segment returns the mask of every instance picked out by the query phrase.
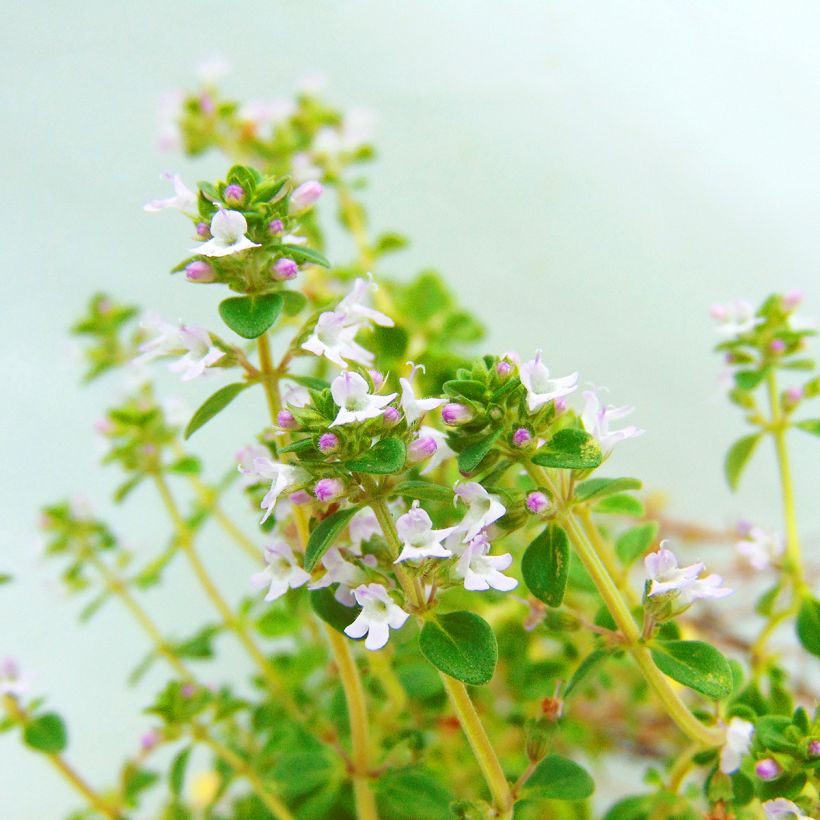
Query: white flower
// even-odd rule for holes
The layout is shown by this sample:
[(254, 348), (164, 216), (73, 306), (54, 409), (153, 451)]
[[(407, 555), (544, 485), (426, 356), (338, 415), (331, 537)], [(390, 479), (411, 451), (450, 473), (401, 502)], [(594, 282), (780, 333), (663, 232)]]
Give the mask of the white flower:
[(457, 528), (458, 532), (465, 532), (463, 542), (468, 542), (475, 538), (479, 532), (500, 518), (507, 512), (497, 495), (491, 495), (478, 482), (467, 482), (456, 486), (454, 491), (456, 504), (459, 499), (468, 505), (468, 510)]
[(383, 396), (369, 394), (367, 381), (358, 374), (346, 371), (332, 381), (331, 388), (331, 394), (335, 402), (340, 409), (330, 427), (361, 421), (380, 416), (384, 408), (398, 395), (394, 393)]
[(586, 431), (598, 441), (604, 455), (608, 455), (617, 442), (642, 435), (644, 431), (633, 425), (618, 430), (610, 431), (609, 426), (610, 421), (620, 419), (632, 413), (634, 408), (630, 406), (616, 407), (604, 404), (595, 390), (584, 391), (585, 404), (581, 416)]
[(355, 553), (360, 554), (362, 543), (368, 540), (375, 535), (382, 535), (382, 531), (374, 512), (368, 506), (355, 514), (351, 520), (349, 526), (350, 539)]
[(395, 322), (387, 315), (369, 307), (365, 304), (368, 292), (377, 290), (377, 286), (373, 281), (372, 274), (368, 273), (368, 279), (358, 278), (354, 281), (351, 291), (341, 301), (337, 306), (337, 310), (345, 313), (348, 317), (348, 321), (352, 323), (363, 323), (372, 322), (383, 327), (392, 327)]
[(172, 426), (182, 426), (186, 424), (190, 417), (190, 412), (181, 398), (175, 396), (171, 396), (161, 400), (160, 405), (164, 417), (167, 423)]
[(782, 536), (777, 533), (768, 533), (760, 527), (752, 527), (743, 539), (737, 542), (736, 547), (738, 552), (748, 560), (752, 567), (758, 570), (763, 570), (775, 564), (784, 551), (785, 545)]
[(250, 248), (261, 247), (258, 243), (253, 242), (244, 234), (247, 230), (247, 222), (243, 214), (237, 211), (221, 209), (213, 217), (210, 225), (211, 239), (192, 249), (191, 253), (213, 257), (222, 257), (243, 251)]
[(452, 555), (451, 551), (443, 547), (441, 542), (457, 528), (453, 527), (436, 530), (432, 528), (432, 522), (427, 512), (419, 506), (419, 501), (414, 501), (410, 510), (398, 518), (396, 527), (399, 538), (402, 542), (402, 551), (394, 563), (431, 557), (442, 558), (447, 558)]
[(301, 467), (273, 462), (269, 457), (260, 456), (253, 459), (253, 466), (249, 469), (240, 464), (238, 470), (248, 476), (252, 476), (265, 481), (271, 481), (270, 489), (261, 502), (260, 507), (266, 511), (261, 521), (265, 522), (272, 512), (280, 495), (289, 488), (308, 481), (310, 477), (309, 473)]
[(384, 586), (377, 584), (363, 584), (353, 590), (356, 601), (362, 609), (357, 618), (343, 630), (351, 638), (358, 639), (366, 634), (365, 647), (370, 650), (379, 650), (387, 643), (389, 636), (389, 629), (399, 629), (404, 625), (409, 615), (393, 602)]
[(350, 324), (346, 313), (337, 310), (324, 312), (319, 317), (311, 335), (303, 344), (303, 348), (318, 356), (324, 356), (339, 367), (346, 368), (348, 360), (367, 366), (373, 364), (374, 354), (355, 342), (355, 337), (361, 328), (359, 324)]
[(489, 556), (491, 546), (483, 532), (470, 541), (457, 563), (455, 570), (457, 576), (464, 579), (464, 588), (471, 591), (484, 591), (491, 588), (501, 591), (509, 591), (515, 588), (518, 583), (516, 579), (503, 575), (501, 570), (506, 570), (512, 564), (512, 557), (510, 553), (498, 556)]
[(338, 547), (331, 547), (322, 558), (321, 562), (325, 570), (325, 574), (318, 580), (309, 585), (309, 589), (313, 590), (328, 587), (335, 583), (340, 585), (335, 597), (343, 603), (350, 601), (352, 588), (361, 582), (363, 575), (362, 571), (354, 564), (345, 560)]
[(736, 771), (740, 767), (743, 755), (749, 750), (754, 729), (754, 724), (737, 717), (733, 717), (726, 728), (726, 740), (720, 752), (720, 771), (726, 774), (730, 774)]
[(172, 182), (175, 193), (173, 197), (152, 200), (144, 205), (144, 211), (149, 212), (158, 212), (165, 209), (172, 208), (192, 217), (196, 217), (198, 212), (197, 194), (189, 189), (184, 183), (179, 175), (168, 172), (164, 172), (159, 178)]
[(269, 101), (259, 100), (249, 100), (240, 107), (237, 116), (241, 121), (253, 125), (258, 136), (263, 139), (270, 139), (273, 135), (274, 128), (288, 119), (295, 113), (296, 107), (292, 100), (278, 99)]
[(0, 663), (0, 696), (6, 695), (19, 699), (29, 690), (29, 681), (22, 676), (17, 662), (12, 658), (5, 658)]
[(318, 156), (333, 157), (349, 152), (354, 152), (359, 148), (372, 142), (373, 138), (375, 116), (371, 111), (364, 109), (351, 109), (345, 116), (343, 123), (338, 128), (324, 127), (317, 132), (313, 142), (313, 150)]
[(168, 365), (170, 371), (181, 374), (182, 381), (188, 381), (204, 374), (206, 369), (224, 356), (224, 351), (218, 349), (212, 344), (209, 332), (203, 328), (182, 325), (180, 329), (180, 340), (182, 344), (188, 351), (181, 359)]
[(762, 804), (766, 820), (813, 820), (807, 815), (802, 814), (800, 808), (793, 802), (785, 798), (776, 798)]
[(199, 80), (205, 84), (213, 84), (231, 72), (232, 67), (229, 61), (224, 57), (220, 55), (214, 55), (202, 61), (197, 66), (196, 73)]
[(295, 384), (284, 388), (283, 395), (283, 402), (288, 405), (293, 407), (300, 408), (307, 406), (310, 402), (310, 395), (307, 388), (299, 384)]
[(535, 358), (520, 365), (519, 370), (520, 379), (527, 391), (528, 411), (533, 412), (548, 402), (572, 393), (577, 387), (578, 376), (577, 372), (565, 377), (550, 380), (548, 368), (541, 361), (541, 351), (537, 349)]
[(763, 319), (754, 315), (754, 309), (748, 301), (738, 300), (726, 306), (720, 305), (713, 305), (710, 311), (712, 317), (717, 323), (716, 331), (720, 336), (734, 337), (751, 331), (754, 327), (763, 322)]
[(416, 366), (409, 362), (407, 363), (411, 365), (411, 373), (409, 378), (401, 378), (400, 382), (402, 390), (401, 399), (401, 406), (408, 424), (412, 424), (420, 418), (426, 413), (446, 403), (446, 399), (428, 398), (430, 399), (417, 399), (411, 382), (417, 369), (423, 369), (422, 365)]
[(310, 575), (297, 563), (291, 548), (287, 543), (281, 542), (265, 548), (265, 559), (267, 563), (265, 569), (251, 576), (251, 582), (255, 589), (261, 589), (270, 586), (264, 600), (272, 601), (277, 599), (286, 593), (288, 589), (294, 589), (303, 585), (310, 579)]
[(242, 476), (241, 482), (243, 486), (249, 486), (258, 483), (262, 480), (262, 476), (257, 473), (254, 468), (255, 462), (257, 458), (269, 460), (270, 451), (265, 447), (259, 444), (249, 444), (244, 447), (235, 453), (234, 458), (237, 463), (238, 469)]
[(427, 474), (436, 468), (445, 460), (455, 455), (454, 451), (447, 445), (447, 438), (445, 433), (430, 426), (422, 425), (418, 431), (419, 437), (424, 437), (431, 438), (435, 441), (437, 448), (435, 452), (427, 462), (424, 468), (420, 472), (421, 475)]
[(650, 597), (674, 591), (678, 593), (677, 599), (682, 603), (688, 604), (697, 599), (706, 598), (721, 598), (731, 594), (732, 590), (720, 587), (722, 580), (720, 576), (712, 574), (703, 578), (698, 577), (705, 568), (703, 562), (680, 568), (676, 556), (664, 546), (668, 541), (662, 541), (658, 551), (647, 555), (644, 560), (647, 573), (651, 583), (647, 594)]

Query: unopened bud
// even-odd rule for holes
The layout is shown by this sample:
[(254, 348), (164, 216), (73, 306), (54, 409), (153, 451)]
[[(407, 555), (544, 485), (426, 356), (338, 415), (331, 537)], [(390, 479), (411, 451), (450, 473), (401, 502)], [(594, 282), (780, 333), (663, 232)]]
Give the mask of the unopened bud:
[(810, 741), (807, 748), (808, 756), (812, 758), (820, 757), (820, 740), (814, 740)]
[(271, 235), (276, 236), (282, 234), (284, 231), (284, 222), (280, 219), (274, 219), (269, 223), (268, 227), (268, 231)]
[(345, 492), (345, 486), (341, 480), (333, 478), (327, 478), (319, 480), (314, 488), (314, 494), (319, 501), (326, 503), (337, 499), (343, 496)]
[(197, 236), (203, 239), (207, 239), (211, 236), (209, 223), (205, 222), (198, 222), (195, 229)]
[(469, 422), (473, 417), (472, 411), (464, 405), (456, 403), (447, 403), (442, 409), (442, 418), (445, 424), (452, 426), (458, 426)]
[(277, 415), (277, 423), (280, 428), (287, 430), (293, 430), (298, 428), (298, 422), (292, 413), (288, 410), (280, 410)]
[(188, 281), (200, 283), (210, 283), (216, 281), (217, 276), (210, 264), (204, 261), (194, 261), (187, 265), (185, 269), (186, 277)]
[(224, 201), (227, 206), (232, 207), (241, 206), (245, 201), (245, 191), (243, 187), (237, 184), (230, 184), (225, 188), (223, 196)]
[(803, 400), (805, 396), (803, 388), (798, 386), (795, 386), (787, 389), (784, 394), (785, 402), (790, 408), (795, 406)]
[(514, 368), (510, 362), (502, 360), (496, 364), (496, 372), (500, 377), (505, 378), (511, 374)]
[(410, 444), (407, 450), (407, 460), (411, 463), (418, 463), (427, 459), (434, 455), (437, 450), (437, 444), (434, 438), (428, 436), (418, 438)]
[(318, 449), (324, 454), (328, 454), (336, 451), (339, 447), (339, 439), (334, 433), (325, 433), (320, 436), (318, 443)]
[(311, 207), (319, 199), (323, 192), (323, 186), (318, 181), (310, 181), (304, 183), (294, 190), (290, 197), (289, 206), (290, 213), (299, 213)]
[(544, 758), (548, 750), (552, 729), (551, 722), (544, 716), (527, 721), (526, 728), (526, 753), (530, 762), (535, 763)]
[(533, 437), (530, 431), (526, 428), (521, 427), (515, 430), (512, 437), (512, 442), (515, 447), (522, 448), (527, 446), (532, 442)]
[(551, 503), (549, 497), (544, 493), (540, 491), (533, 491), (528, 494), (525, 503), (527, 510), (534, 515), (541, 515), (549, 509)]
[(387, 407), (383, 413), (383, 419), (385, 426), (392, 427), (399, 423), (401, 419), (401, 414), (397, 408), (393, 407)]
[(772, 353), (779, 354), (784, 352), (786, 348), (786, 343), (781, 339), (773, 339), (769, 345), (769, 349)]
[(293, 279), (298, 275), (299, 269), (297, 263), (292, 259), (284, 257), (276, 261), (272, 269), (273, 278), (279, 281), (288, 281)]
[(373, 385), (375, 391), (377, 391), (383, 386), (385, 379), (383, 374), (379, 371), (371, 368), (368, 372), (371, 378)]
[(157, 746), (161, 738), (159, 733), (155, 730), (151, 730), (142, 735), (140, 740), (140, 744), (143, 750), (149, 751)]
[(793, 290), (786, 293), (783, 297), (783, 303), (785, 308), (790, 311), (795, 309), (804, 299), (804, 293), (799, 290)]
[(755, 775), (762, 780), (767, 781), (774, 780), (782, 773), (782, 769), (775, 759), (767, 758), (757, 762), (755, 766)]

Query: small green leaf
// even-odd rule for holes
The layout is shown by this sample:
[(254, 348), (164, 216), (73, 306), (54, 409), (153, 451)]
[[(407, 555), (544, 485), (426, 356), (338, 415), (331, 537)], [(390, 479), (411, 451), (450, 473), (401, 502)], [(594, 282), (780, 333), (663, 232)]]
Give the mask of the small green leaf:
[(136, 474), (119, 485), (115, 490), (113, 497), (115, 503), (121, 503), (141, 482), (145, 478), (145, 474)]
[(569, 545), (567, 536), (564, 530), (556, 524), (550, 524), (529, 544), (521, 560), (521, 568), (524, 580), (531, 593), (537, 598), (552, 607), (561, 606), (567, 585), (569, 569)]
[(9, 574), (5, 573), (0, 573), (0, 585), (11, 583), (13, 580), (13, 576)]
[(486, 621), (475, 613), (464, 611), (458, 611), (441, 615), (426, 622), (419, 635), (419, 646), (422, 653), (433, 666), (448, 675), (471, 685), (480, 685), (489, 682), (493, 677), (498, 655), (497, 641), (492, 629)]
[(618, 558), (623, 565), (628, 567), (647, 552), (657, 536), (658, 532), (658, 525), (654, 521), (629, 528), (619, 536), (615, 544), (615, 550)]
[(735, 382), (738, 388), (745, 391), (752, 391), (765, 379), (768, 372), (767, 367), (760, 370), (743, 370), (737, 371), (734, 375)]
[(486, 387), (482, 381), (465, 379), (459, 380), (447, 380), (443, 385), (443, 392), (448, 396), (452, 398), (462, 397), (478, 401), (485, 399)]
[(564, 469), (589, 469), (599, 466), (604, 459), (598, 442), (586, 432), (575, 428), (565, 428), (555, 433), (549, 441), (532, 457), (532, 462), (541, 466)]
[(171, 765), (169, 772), (169, 785), (174, 796), (179, 797), (182, 791), (185, 775), (190, 757), (192, 752), (192, 747), (187, 747), (179, 752), (175, 757)]
[(453, 797), (444, 785), (428, 770), (420, 766), (414, 766), (401, 769), (389, 769), (374, 782), (380, 816), (394, 820), (417, 820), (422, 817), (426, 820), (447, 820), (454, 816), (450, 811), (449, 807)]
[(295, 316), (303, 309), (307, 302), (307, 297), (299, 291), (289, 290), (285, 290), (280, 293), (283, 299), (283, 310), (286, 315), (291, 316)]
[(564, 699), (568, 698), (571, 693), (583, 680), (588, 674), (608, 657), (612, 654), (612, 650), (608, 649), (599, 648), (594, 650), (584, 658), (575, 671), (569, 681), (563, 693)]
[(330, 547), (353, 516), (361, 508), (357, 507), (352, 507), (340, 510), (324, 519), (317, 525), (310, 535), (305, 550), (304, 567), (308, 572), (312, 571), (316, 564)]
[(174, 462), (165, 469), (170, 472), (189, 475), (201, 473), (202, 465), (200, 459), (194, 456), (185, 456)]
[(46, 754), (59, 754), (67, 747), (68, 738), (65, 723), (57, 713), (48, 712), (40, 715), (26, 724), (23, 735), (25, 743), (30, 747)]
[(345, 462), (346, 468), (353, 472), (359, 472), (373, 474), (391, 474), (400, 472), (403, 468), (406, 460), (406, 448), (404, 442), (397, 438), (388, 438), (380, 441), (361, 457)]
[(588, 501), (631, 490), (641, 490), (642, 484), (639, 480), (631, 478), (593, 478), (578, 484), (575, 490), (575, 500), (580, 501)]
[(748, 462), (761, 438), (761, 434), (753, 434), (744, 437), (738, 440), (732, 445), (727, 454), (724, 465), (724, 469), (728, 484), (732, 490), (736, 490), (743, 470)]
[(807, 596), (802, 603), (797, 617), (796, 626), (798, 638), (805, 649), (816, 656), (820, 656), (820, 601)]
[(499, 437), (502, 430), (496, 430), (489, 435), (474, 443), (469, 446), (458, 455), (458, 466), (459, 470), (463, 475), (467, 475), (475, 471), (490, 451)]
[(313, 390), (323, 390), (328, 389), (330, 385), (327, 381), (316, 377), (288, 373), (287, 379)]
[(299, 246), (289, 245), (282, 245), (282, 251), (289, 257), (298, 263), (306, 263), (316, 264), (328, 268), (330, 267), (330, 262), (324, 255), (317, 250)]
[(795, 428), (802, 430), (816, 436), (820, 436), (820, 419), (807, 420), (799, 421), (794, 424)]
[(656, 666), (665, 674), (682, 684), (715, 700), (721, 700), (732, 693), (732, 674), (728, 661), (716, 648), (704, 642), (696, 641), (670, 640), (672, 641), (655, 641), (651, 646), (651, 655)]
[(184, 433), (184, 438), (187, 439), (195, 432), (228, 406), (239, 394), (250, 385), (246, 383), (232, 383), (220, 389), (210, 396), (196, 411), (189, 422)]
[(574, 801), (586, 799), (594, 793), (595, 787), (593, 779), (585, 769), (573, 761), (558, 755), (552, 754), (542, 759), (523, 787), (522, 796), (527, 797), (531, 796), (546, 799)]
[(391, 494), (394, 497), (401, 496), (424, 500), (451, 502), (453, 501), (453, 491), (448, 487), (422, 480), (411, 480), (400, 483), (392, 489)]
[(282, 310), (284, 299), (280, 292), (267, 294), (233, 297), (223, 300), (219, 305), (219, 313), (226, 325), (240, 336), (247, 339), (254, 339), (259, 337), (273, 325)]
[(645, 513), (645, 509), (641, 500), (633, 496), (626, 494), (618, 494), (605, 497), (599, 502), (594, 505), (596, 512), (604, 514), (612, 514), (639, 517)]
[(311, 590), (309, 594), (311, 607), (319, 617), (337, 631), (343, 633), (345, 628), (355, 619), (356, 612), (345, 606), (338, 601), (330, 588), (322, 588), (315, 590)]

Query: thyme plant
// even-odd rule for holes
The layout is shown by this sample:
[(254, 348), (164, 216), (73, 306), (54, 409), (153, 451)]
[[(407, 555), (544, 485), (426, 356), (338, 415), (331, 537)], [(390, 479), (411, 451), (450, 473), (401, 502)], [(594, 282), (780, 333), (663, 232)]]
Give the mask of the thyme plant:
[[(388, 256), (408, 242), (400, 233), (371, 234), (360, 197), (361, 166), (375, 154), (365, 115), (336, 111), (310, 88), (291, 101), (238, 103), (207, 81), (174, 110), (174, 133), (188, 156), (220, 152), (227, 168), (221, 180), (189, 185), (170, 174), (173, 193), (144, 207), (181, 215), (176, 286), (211, 288), (215, 310), (208, 328), (169, 322), (98, 293), (72, 331), (84, 342), (87, 381), (120, 371), (130, 389), (98, 422), (119, 505), (151, 494), (172, 535), (149, 557), (129, 551), (119, 531), (76, 497), (48, 504), (41, 515), (47, 555), (59, 564), (66, 589), (87, 598), (83, 619), (119, 603), (144, 630), (148, 654), (131, 674), (132, 685), (153, 664), (164, 664), (168, 682), (145, 701), (146, 733), (104, 784), (93, 785), (74, 767), (65, 722), (42, 697), (32, 697), (14, 660), (0, 670), (4, 731), (15, 734), (73, 785), (83, 805), (71, 817), (254, 818), (607, 818), (619, 820), (818, 817), (820, 720), (798, 669), (784, 667), (772, 640), (778, 627), (789, 623), (807, 657), (820, 655), (820, 610), (801, 551), (788, 447), (820, 426), (806, 409), (820, 389), (808, 346), (813, 330), (796, 316), (800, 294), (771, 295), (757, 310), (744, 303), (713, 309), (731, 381), (727, 396), (745, 415), (751, 431), (730, 448), (725, 471), (733, 488), (756, 449), (770, 439), (777, 454), (785, 539), (748, 523), (735, 538), (738, 552), (771, 582), (756, 606), (758, 635), (751, 643), (711, 629), (735, 584), (677, 559), (672, 525), (647, 511), (639, 479), (617, 476), (616, 450), (642, 431), (621, 421), (632, 408), (609, 406), (600, 391), (582, 388), (578, 373), (554, 376), (541, 352), (474, 354), (483, 329), (432, 270), (402, 282), (384, 276)], [(165, 635), (142, 595), (176, 562), (185, 562), (211, 603), (209, 611), (190, 610), (198, 628)], [(214, 392), (192, 415), (183, 415), (153, 380), (162, 362), (184, 382), (209, 377)], [(248, 567), (248, 588), (228, 588), (201, 556), (216, 526), (221, 548)], [(320, 210), (332, 206), (355, 247), (355, 258), (341, 260), (325, 243)], [(197, 667), (233, 640), (248, 662), (217, 681)], [(209, 464), (196, 435), (207, 423), (237, 450), (234, 464)], [(627, 757), (646, 774), (634, 795), (613, 792)], [(266, 409), (259, 429), (245, 429), (231, 417), (240, 402)], [(194, 749), (207, 752), (206, 771), (188, 771)]]

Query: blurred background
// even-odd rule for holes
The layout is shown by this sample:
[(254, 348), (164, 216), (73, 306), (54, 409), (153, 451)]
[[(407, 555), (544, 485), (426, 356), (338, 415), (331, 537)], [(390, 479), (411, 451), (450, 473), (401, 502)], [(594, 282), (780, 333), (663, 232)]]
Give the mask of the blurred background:
[[(4, 265), (0, 357), (3, 373), (0, 571), (15, 574), (17, 583), (0, 589), (0, 656), (14, 655), (70, 724), (70, 757), (100, 785), (113, 775), (112, 760), (133, 752), (149, 721), (140, 712), (162, 675), (128, 690), (123, 681), (148, 647), (115, 603), (85, 627), (76, 624), (77, 602), (62, 600), (54, 568), (37, 558), (38, 506), (77, 492), (106, 514), (116, 471), (97, 467), (100, 449), (91, 426), (120, 385), (106, 380), (82, 391), (66, 331), (96, 289), (198, 324), (216, 322), (214, 294), (166, 274), (188, 246), (188, 226), (173, 213), (150, 217), (140, 209), (145, 200), (167, 194), (158, 172), (178, 169), (188, 181), (219, 176), (224, 169), (212, 156), (193, 163), (158, 150), (159, 102), (167, 92), (193, 85), (197, 63), (220, 54), (234, 66), (223, 89), (240, 97), (287, 97), (305, 76), (324, 76), (328, 100), (339, 107), (364, 106), (377, 114), (378, 160), (366, 170), (372, 180), (365, 198), (376, 230), (396, 229), (412, 237), (412, 247), (387, 263), (383, 272), (404, 277), (430, 265), (442, 271), (465, 304), (487, 322), (487, 351), (517, 350), (528, 357), (537, 346), (557, 374), (580, 369), (583, 381), (608, 386), (612, 403), (636, 405), (634, 421), (648, 432), (620, 448), (609, 472), (636, 476), (668, 496), (670, 514), (721, 528), (743, 517), (769, 528), (782, 527), (773, 460), (768, 450), (757, 456), (735, 496), (725, 486), (721, 466), (725, 450), (744, 430), (740, 414), (722, 399), (709, 305), (741, 297), (757, 302), (773, 289), (803, 289), (807, 298), (801, 313), (820, 316), (820, 51), (816, 48), (820, 11), (814, 2), (562, 2), (535, 0), (386, 3), (369, 0), (245, 3), (86, 0), (82, 5), (53, 2), (7, 4), (0, 34)], [(20, 753), (15, 737), (0, 735), (0, 814), (10, 819), (62, 817), (77, 802), (40, 757)], [(800, 522), (808, 553), (820, 543), (816, 443), (793, 435)], [(178, 567), (168, 575), (169, 587), (146, 595), (160, 622), (186, 634), (196, 626), (204, 603)], [(153, 552), (167, 534), (147, 490), (112, 520), (131, 547)], [(246, 407), (202, 433), (196, 445), (227, 458), (262, 421), (263, 408)], [(204, 549), (231, 600), (246, 592), (248, 570), (213, 532)], [(191, 409), (214, 387), (167, 382)], [(231, 677), (231, 664), (244, 663), (227, 640), (216, 676)], [(731, 569), (733, 560), (707, 552), (698, 557)], [(350, 248), (330, 243), (331, 258), (348, 259)]]

